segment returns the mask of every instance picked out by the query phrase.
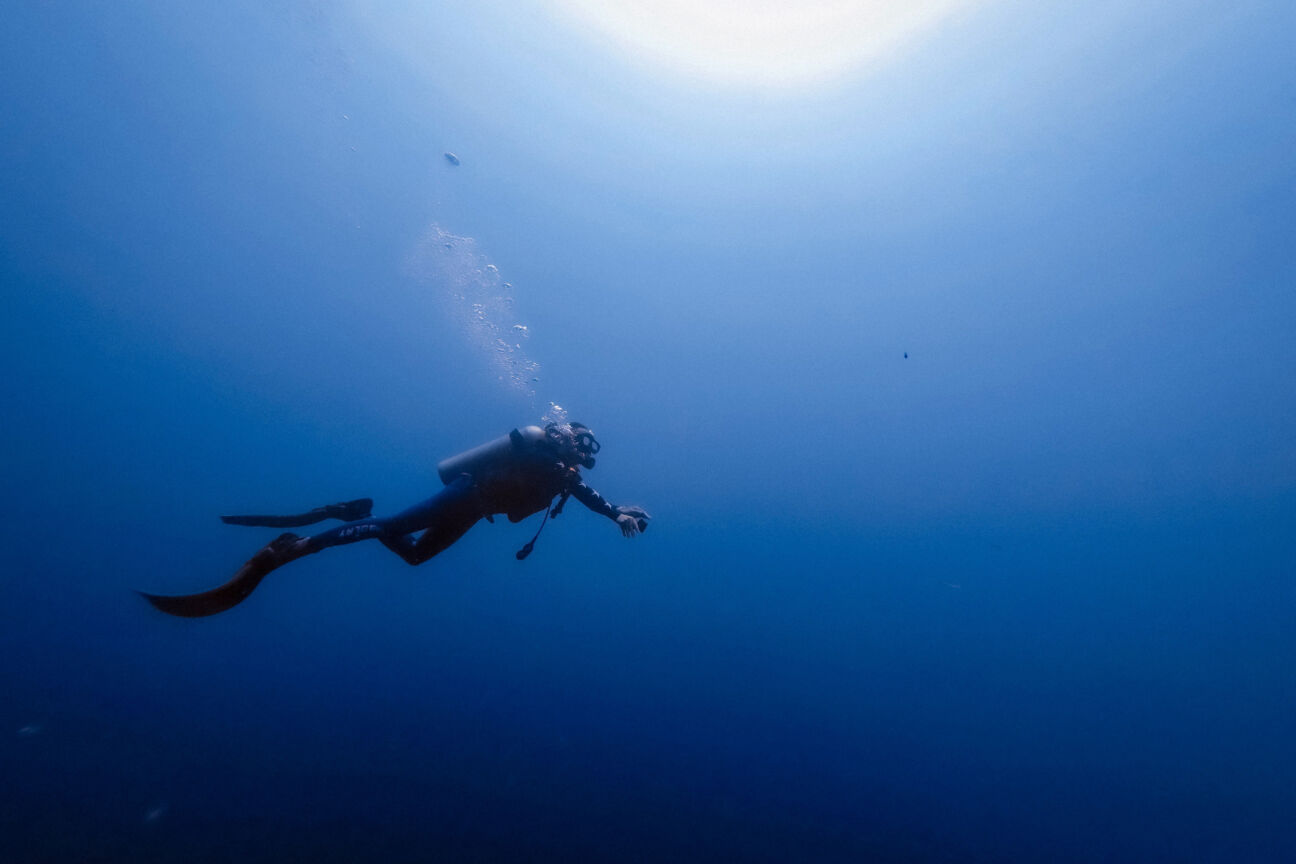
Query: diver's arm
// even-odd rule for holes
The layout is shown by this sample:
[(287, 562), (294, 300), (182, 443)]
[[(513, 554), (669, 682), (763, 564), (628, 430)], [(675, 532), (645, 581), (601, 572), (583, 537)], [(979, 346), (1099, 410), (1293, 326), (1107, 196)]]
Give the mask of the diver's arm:
[(592, 511), (611, 519), (616, 520), (619, 514), (617, 509), (605, 499), (595, 490), (586, 484), (580, 479), (576, 477), (569, 487), (570, 494)]
[(613, 506), (597, 492), (578, 478), (570, 486), (571, 494), (589, 509), (614, 520), (620, 528), (624, 536), (631, 537), (646, 529), (648, 521), (651, 517), (641, 508), (630, 506)]

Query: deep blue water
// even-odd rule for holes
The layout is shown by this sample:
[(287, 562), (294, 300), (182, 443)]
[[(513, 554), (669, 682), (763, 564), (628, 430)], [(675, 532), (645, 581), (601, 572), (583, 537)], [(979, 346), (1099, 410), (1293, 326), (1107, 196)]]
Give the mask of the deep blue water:
[[(1289, 44), (1296, 13), (1277, 3), (980, 4), (898, 55), (834, 86), (793, 93), (713, 89), (653, 71), (569, 29), (538, 3), (392, 4), (377, 12), (343, 3), (30, 3), (0, 22), (0, 339), (5, 565), (0, 571), (0, 861), (1296, 861), (1296, 584), (1296, 70)], [(276, 532), (220, 525), (219, 513), (293, 510), (368, 495), (388, 514), (435, 492), (437, 460), (558, 410), (593, 426), (605, 448), (587, 480), (614, 502), (644, 504), (656, 519), (632, 542), (573, 502), (521, 564), (513, 556), (537, 525), (485, 524), (417, 570), (370, 542), (332, 550), (286, 567), (231, 613), (200, 621), (165, 618), (132, 592), (192, 592), (217, 585)]]

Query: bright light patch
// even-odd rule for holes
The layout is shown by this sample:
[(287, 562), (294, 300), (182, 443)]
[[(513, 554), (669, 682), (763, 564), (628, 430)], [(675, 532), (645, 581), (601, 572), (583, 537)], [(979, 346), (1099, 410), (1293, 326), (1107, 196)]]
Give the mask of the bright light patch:
[(652, 60), (691, 76), (728, 85), (797, 86), (834, 78), (894, 51), (976, 0), (551, 0), (559, 10), (612, 39), (637, 58)]

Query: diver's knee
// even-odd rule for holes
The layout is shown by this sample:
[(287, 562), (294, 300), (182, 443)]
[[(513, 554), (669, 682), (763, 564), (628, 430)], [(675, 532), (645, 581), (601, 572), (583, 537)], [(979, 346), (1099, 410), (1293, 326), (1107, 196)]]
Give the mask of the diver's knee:
[(417, 566), (425, 562), (429, 557), (412, 548), (401, 548), (395, 545), (387, 544), (388, 548), (393, 552), (397, 554), (400, 559), (410, 566)]

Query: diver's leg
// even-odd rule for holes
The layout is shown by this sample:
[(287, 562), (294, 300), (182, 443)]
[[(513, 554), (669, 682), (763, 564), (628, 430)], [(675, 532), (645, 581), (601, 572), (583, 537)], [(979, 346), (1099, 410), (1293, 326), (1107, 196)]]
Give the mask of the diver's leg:
[(220, 517), (224, 523), (243, 526), (266, 527), (298, 527), (314, 524), (327, 519), (338, 519), (346, 522), (362, 520), (370, 517), (373, 501), (367, 497), (362, 499), (319, 507), (305, 513), (284, 516), (262, 515), (233, 515)]
[(301, 555), (312, 554), (325, 548), (357, 542), (368, 539), (381, 537), (392, 530), (388, 518), (370, 518), (352, 521), (332, 529), (307, 537), (297, 539), (296, 543)]
[[(378, 539), (412, 565), (421, 563), (447, 547), (465, 533), (482, 515), (478, 497), (471, 478), (464, 474), (430, 498), (391, 517), (358, 520), (297, 541), (294, 549), (295, 557), (316, 552), (332, 546), (343, 545), (368, 539)], [(415, 542), (410, 534), (425, 530), (424, 536)]]
[(411, 565), (419, 565), (443, 551), (459, 539), (481, 518), (481, 513), (474, 511), (451, 511), (444, 513), (438, 521), (423, 532), (422, 536), (415, 540), (412, 534), (383, 535), (380, 539), (385, 546)]
[(407, 521), (401, 523), (397, 517), (391, 520), (369, 518), (351, 522), (330, 531), (304, 538), (292, 533), (283, 534), (259, 551), (240, 568), (231, 580), (215, 589), (195, 595), (166, 596), (141, 593), (154, 606), (165, 613), (185, 617), (201, 617), (224, 611), (242, 602), (269, 573), (286, 564), (330, 546), (341, 545), (373, 537), (383, 537), (390, 533), (405, 534), (427, 526)]
[[(465, 475), (458, 478), (432, 498), (390, 519), (392, 530), (379, 537), (380, 541), (409, 564), (416, 565), (423, 563), (450, 546), (461, 537), (484, 515), (470, 477)], [(413, 532), (422, 529), (424, 534), (416, 540)]]
[[(259, 551), (224, 585), (201, 594), (178, 596), (142, 594), (154, 606), (165, 613), (186, 617), (200, 617), (222, 612), (242, 602), (270, 572), (297, 559), (335, 545), (343, 545), (376, 537), (411, 564), (421, 563), (444, 549), (464, 534), (483, 514), (470, 478), (465, 476), (458, 479), (430, 499), (395, 516), (384, 519), (364, 518), (314, 536), (304, 538), (287, 532)], [(410, 534), (424, 530), (424, 535), (415, 542)]]

